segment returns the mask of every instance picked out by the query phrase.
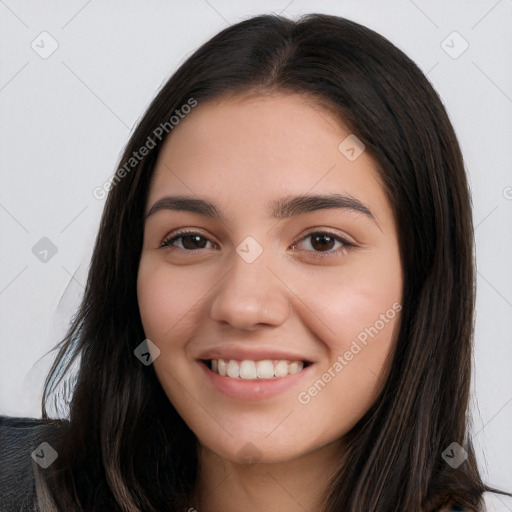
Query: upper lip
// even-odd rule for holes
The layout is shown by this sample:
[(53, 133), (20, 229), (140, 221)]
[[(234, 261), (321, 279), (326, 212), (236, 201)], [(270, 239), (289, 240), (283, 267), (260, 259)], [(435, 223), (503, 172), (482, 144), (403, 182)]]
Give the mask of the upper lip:
[(217, 346), (204, 351), (200, 355), (198, 359), (203, 360), (221, 359), (228, 360), (232, 359), (240, 361), (245, 360), (251, 360), (255, 361), (266, 360), (282, 360), (312, 362), (312, 360), (300, 354), (268, 347), (229, 346)]

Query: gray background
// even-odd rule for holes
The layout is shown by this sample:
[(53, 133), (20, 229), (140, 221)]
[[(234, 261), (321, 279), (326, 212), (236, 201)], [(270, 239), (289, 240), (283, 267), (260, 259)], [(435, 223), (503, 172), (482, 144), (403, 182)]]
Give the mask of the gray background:
[[(472, 188), (478, 264), (478, 289), (473, 410), (473, 440), (486, 482), (512, 491), (512, 269), (512, 30), (512, 0), (452, 1), (401, 0), (325, 1), (278, 0), (237, 2), (224, 0), (162, 1), (56, 1), (34, 4), (28, 1), (0, 0), (0, 163), (2, 186), (0, 194), (0, 414), (39, 417), (42, 383), (53, 357), (43, 357), (63, 335), (82, 293), (92, 247), (104, 202), (93, 197), (93, 190), (111, 177), (132, 128), (163, 82), (197, 46), (223, 28), (255, 13), (274, 12), (293, 17), (312, 11), (346, 16), (381, 33), (409, 55), (425, 72), (444, 101), (461, 143)], [(512, 510), (511, 500), (488, 498), (489, 510)]]

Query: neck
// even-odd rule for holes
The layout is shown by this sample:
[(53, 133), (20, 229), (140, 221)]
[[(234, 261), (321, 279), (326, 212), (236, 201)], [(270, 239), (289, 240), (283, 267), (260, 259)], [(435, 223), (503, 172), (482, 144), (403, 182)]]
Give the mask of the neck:
[(299, 510), (307, 512), (318, 512), (322, 508), (334, 471), (340, 458), (339, 445), (332, 444), (289, 461), (273, 463), (259, 463), (252, 465), (244, 465), (223, 459), (205, 447), (201, 447), (199, 462), (199, 477), (196, 492), (195, 508), (201, 512), (240, 512), (259, 512), (277, 509), (281, 512), (295, 512)]

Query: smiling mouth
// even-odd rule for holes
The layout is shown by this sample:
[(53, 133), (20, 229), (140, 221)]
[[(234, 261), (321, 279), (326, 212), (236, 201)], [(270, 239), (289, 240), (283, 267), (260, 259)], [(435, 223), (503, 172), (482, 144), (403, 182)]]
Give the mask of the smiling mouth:
[(231, 359), (213, 359), (211, 360), (202, 360), (209, 370), (221, 376), (230, 378), (247, 380), (280, 378), (298, 373), (311, 364), (306, 361), (272, 360), (261, 360), (257, 361), (251, 360), (244, 360), (240, 361)]

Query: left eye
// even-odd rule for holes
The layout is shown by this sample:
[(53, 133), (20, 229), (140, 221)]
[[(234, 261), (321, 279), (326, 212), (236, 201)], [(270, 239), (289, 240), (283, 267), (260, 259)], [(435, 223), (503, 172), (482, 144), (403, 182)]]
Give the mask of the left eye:
[(208, 243), (213, 244), (209, 239), (198, 233), (181, 233), (167, 239), (162, 243), (160, 247), (176, 247), (180, 249), (189, 250), (205, 249)]
[[(327, 232), (317, 232), (309, 234), (298, 242), (293, 244), (291, 248), (325, 253), (338, 252), (335, 250), (331, 250), (337, 248), (342, 250), (349, 246), (353, 246), (353, 245), (341, 237)], [(306, 247), (298, 247), (301, 245), (306, 245)]]

